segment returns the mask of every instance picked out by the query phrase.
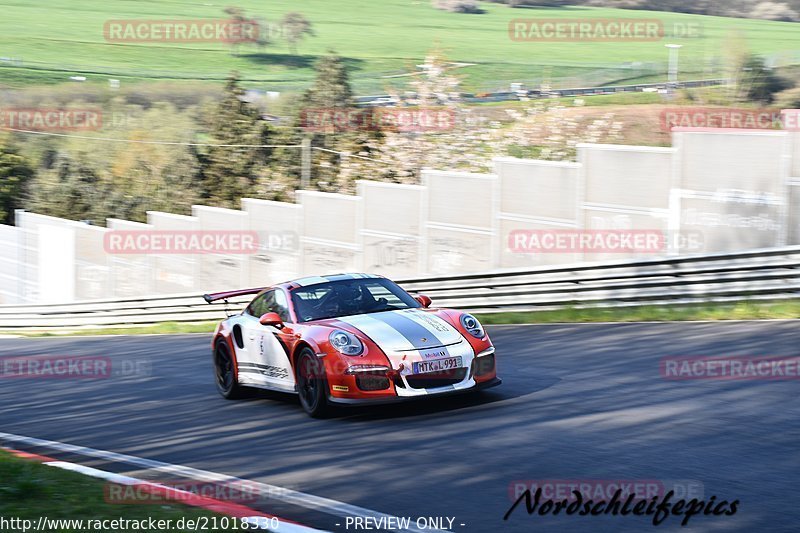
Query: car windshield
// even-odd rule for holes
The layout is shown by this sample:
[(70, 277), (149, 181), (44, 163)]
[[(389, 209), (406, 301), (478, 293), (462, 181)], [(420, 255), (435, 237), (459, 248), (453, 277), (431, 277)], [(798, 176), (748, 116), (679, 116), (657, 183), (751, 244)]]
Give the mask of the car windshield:
[(420, 307), (419, 303), (399, 286), (385, 278), (372, 278), (368, 279), (351, 279), (317, 284), (307, 287), (301, 287), (292, 291), (292, 298), (298, 320), (302, 322), (359, 314)]

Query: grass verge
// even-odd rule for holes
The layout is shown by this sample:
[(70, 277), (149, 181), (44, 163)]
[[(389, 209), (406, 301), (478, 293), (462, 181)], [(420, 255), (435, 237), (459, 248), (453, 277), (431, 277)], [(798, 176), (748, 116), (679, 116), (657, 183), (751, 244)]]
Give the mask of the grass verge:
[(165, 322), (146, 326), (122, 327), (104, 328), (84, 329), (68, 331), (16, 331), (10, 330), (0, 331), (0, 335), (15, 335), (29, 337), (46, 337), (51, 336), (55, 337), (64, 336), (115, 335), (173, 334), (198, 333), (212, 333), (218, 322), (197, 322), (191, 323)]
[[(580, 6), (543, 6), (530, 11), (482, 1), (483, 14), (461, 14), (435, 9), (429, 1), (387, 0), (368, 2), (361, 0), (271, 0), (236, 0), (247, 18), (262, 19), (270, 28), (270, 43), (263, 47), (245, 43), (234, 47), (225, 41), (168, 43), (157, 40), (125, 43), (109, 42), (103, 30), (105, 23), (114, 20), (224, 19), (226, 2), (150, 2), (93, 0), (49, 0), (45, 2), (4, 2), (0, 26), (1, 63), (14, 70), (1, 77), (6, 84), (20, 87), (59, 80), (69, 83), (69, 77), (78, 74), (106, 84), (109, 78), (122, 79), (124, 84), (142, 80), (197, 79), (223, 83), (227, 73), (236, 69), (251, 85), (281, 92), (300, 90), (314, 79), (313, 63), (332, 49), (345, 58), (353, 72), (353, 86), (358, 94), (374, 94), (407, 78), (386, 78), (413, 70), (432, 48), (442, 50), (450, 60), (471, 64), (455, 71), (467, 91), (481, 91), (507, 87), (509, 82), (524, 82), (531, 86), (565, 77), (578, 85), (638, 80), (651, 71), (666, 72), (667, 41), (683, 45), (680, 59), (681, 75), (707, 68), (711, 59), (733, 44), (761, 55), (791, 58), (800, 45), (796, 23)], [(660, 19), (674, 36), (645, 42), (519, 41), (509, 31), (509, 23), (516, 18), (603, 19)], [(313, 24), (314, 35), (302, 40), (297, 51), (288, 46), (279, 22), (286, 13), (299, 11)], [(675, 34), (673, 29), (698, 30)]]
[[(161, 530), (174, 532), (195, 531), (191, 529), (178, 527), (179, 521), (199, 520), (211, 522), (216, 517), (218, 521), (221, 516), (210, 512), (176, 503), (162, 501), (148, 505), (114, 504), (106, 502), (104, 496), (105, 481), (16, 457), (4, 450), (0, 450), (0, 516), (7, 521), (14, 519), (31, 521), (29, 531), (37, 524), (40, 516), (52, 520), (83, 520), (85, 525), (90, 525), (86, 521), (123, 519), (139, 521), (156, 520), (169, 520), (172, 527)], [(77, 527), (74, 522), (70, 525), (62, 523), (57, 526), (52, 523), (44, 529), (63, 532), (99, 530)], [(24, 531), (9, 522), (10, 530)], [(142, 531), (149, 530), (145, 526)]]
[(570, 323), (612, 322), (687, 321), (707, 320), (712, 321), (737, 320), (794, 319), (800, 318), (800, 299), (769, 302), (740, 302), (733, 304), (701, 304), (666, 306), (641, 306), (622, 308), (597, 308), (585, 309), (567, 308), (549, 311), (517, 312), (490, 314), (479, 314), (478, 318), (485, 324)]
[[(621, 308), (602, 308), (580, 309), (570, 307), (558, 310), (483, 314), (476, 314), (482, 323), (489, 325), (496, 324), (613, 322), (684, 321), (709, 320), (713, 321), (738, 320), (800, 319), (800, 300), (783, 300), (768, 302), (745, 301), (732, 304), (702, 304), (663, 306), (640, 306)], [(88, 329), (64, 332), (26, 331), (0, 331), (0, 335), (15, 335), (27, 337), (104, 335), (178, 334), (191, 333), (213, 333), (216, 322), (188, 323), (180, 323), (170, 322), (140, 327), (100, 329)]]

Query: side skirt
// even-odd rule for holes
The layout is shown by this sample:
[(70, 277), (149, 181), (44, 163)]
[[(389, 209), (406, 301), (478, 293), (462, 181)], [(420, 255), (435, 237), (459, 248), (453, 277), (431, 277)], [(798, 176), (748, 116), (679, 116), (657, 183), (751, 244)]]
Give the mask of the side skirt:
[(263, 383), (258, 383), (244, 382), (239, 381), (241, 386), (246, 387), (267, 390), (286, 393), (297, 394), (296, 386), (292, 384)]

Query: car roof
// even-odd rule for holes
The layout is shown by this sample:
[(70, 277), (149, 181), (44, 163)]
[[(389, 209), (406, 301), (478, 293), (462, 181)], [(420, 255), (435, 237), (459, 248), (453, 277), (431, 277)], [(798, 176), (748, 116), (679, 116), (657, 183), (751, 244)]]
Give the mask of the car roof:
[(292, 289), (300, 287), (306, 287), (325, 283), (357, 279), (365, 279), (382, 278), (382, 276), (364, 273), (341, 273), (322, 276), (309, 276), (278, 284), (285, 287), (285, 288)]

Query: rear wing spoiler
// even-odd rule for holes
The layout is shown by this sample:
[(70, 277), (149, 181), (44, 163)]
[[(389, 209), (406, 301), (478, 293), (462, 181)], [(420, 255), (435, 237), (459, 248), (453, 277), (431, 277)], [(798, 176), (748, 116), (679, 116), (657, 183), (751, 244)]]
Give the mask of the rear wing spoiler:
[(208, 294), (203, 295), (203, 299), (210, 304), (219, 300), (229, 300), (227, 299), (240, 296), (258, 294), (266, 288), (260, 287), (261, 288), (244, 289)]

